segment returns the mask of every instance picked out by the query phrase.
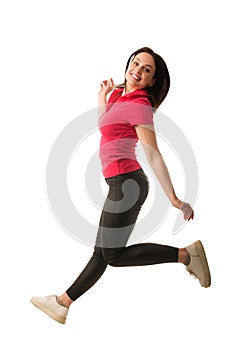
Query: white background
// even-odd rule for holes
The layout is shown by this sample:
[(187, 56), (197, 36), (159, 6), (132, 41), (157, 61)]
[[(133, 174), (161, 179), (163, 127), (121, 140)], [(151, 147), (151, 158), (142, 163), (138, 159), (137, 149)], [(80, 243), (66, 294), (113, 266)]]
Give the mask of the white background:
[[(0, 90), (1, 106), (1, 255), (1, 348), (8, 349), (119, 349), (219, 349), (224, 348), (243, 349), (244, 281), (243, 240), (244, 232), (244, 128), (242, 124), (244, 117), (244, 19), (242, 1), (211, 0), (207, 1), (185, 0), (153, 1), (80, 1), (70, 0), (14, 1), (1, 1), (0, 9), (1, 61)], [(199, 197), (195, 207), (195, 220), (191, 222), (177, 235), (170, 234), (177, 213), (172, 209), (166, 221), (148, 240), (182, 247), (200, 238), (205, 246), (212, 274), (212, 286), (208, 290), (203, 288), (178, 264), (116, 269), (110, 266), (100, 281), (71, 307), (66, 325), (58, 324), (32, 306), (29, 300), (33, 295), (48, 295), (65, 291), (88, 261), (93, 249), (73, 239), (58, 225), (48, 205), (45, 186), (45, 174), (48, 155), (54, 141), (62, 129), (77, 116), (96, 106), (100, 80), (113, 77), (117, 83), (122, 81), (126, 61), (131, 53), (142, 46), (149, 46), (165, 58), (169, 69), (172, 83), (168, 97), (160, 110), (171, 118), (184, 132), (191, 144), (197, 159), (200, 177)], [(165, 158), (178, 194), (181, 190), (183, 175), (167, 153)], [(81, 151), (80, 170), (84, 171)]]

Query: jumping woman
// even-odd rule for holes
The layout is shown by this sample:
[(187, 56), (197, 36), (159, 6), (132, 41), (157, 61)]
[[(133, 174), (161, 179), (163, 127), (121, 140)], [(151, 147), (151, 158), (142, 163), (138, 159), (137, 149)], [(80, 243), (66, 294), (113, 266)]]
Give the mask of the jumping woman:
[(126, 65), (124, 84), (115, 86), (112, 79), (102, 81), (98, 95), (99, 127), (101, 134), (100, 153), (103, 175), (108, 186), (108, 192), (101, 215), (92, 257), (72, 285), (61, 296), (53, 295), (42, 297), (34, 297), (30, 300), (35, 306), (57, 321), (65, 324), (70, 305), (92, 287), (104, 273), (108, 265), (117, 267), (132, 266), (139, 266), (166, 263), (181, 263), (185, 265), (188, 272), (196, 277), (199, 281), (201, 286), (207, 288), (212, 283), (208, 264), (203, 246), (199, 240), (184, 248), (180, 248), (152, 243), (146, 243), (127, 245), (128, 240), (132, 232), (142, 206), (148, 194), (149, 186), (147, 177), (136, 158), (135, 149), (138, 139), (141, 143), (148, 162), (157, 178), (164, 192), (172, 205), (183, 212), (184, 219), (189, 221), (194, 218), (194, 212), (190, 204), (181, 201), (176, 194), (167, 168), (158, 146), (154, 126), (154, 113), (164, 100), (169, 90), (170, 80), (168, 69), (162, 57), (149, 48), (145, 47), (136, 51), (130, 56)]

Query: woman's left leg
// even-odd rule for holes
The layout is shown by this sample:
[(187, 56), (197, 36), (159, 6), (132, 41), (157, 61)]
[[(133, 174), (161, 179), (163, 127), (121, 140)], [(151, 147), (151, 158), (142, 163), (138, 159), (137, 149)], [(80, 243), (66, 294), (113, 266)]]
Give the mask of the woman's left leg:
[[(134, 172), (113, 177), (107, 180), (109, 187), (109, 193), (104, 207), (100, 230), (99, 234), (97, 238), (96, 245), (102, 248), (102, 252), (105, 262), (113, 266), (139, 266), (156, 264), (179, 261), (179, 249), (174, 247), (152, 243), (146, 243), (131, 245), (126, 247), (127, 242), (132, 232), (142, 206), (148, 194), (149, 185), (148, 180), (142, 169)], [(132, 198), (137, 198), (133, 205), (129, 205)], [(181, 252), (180, 259), (182, 259), (183, 252)]]

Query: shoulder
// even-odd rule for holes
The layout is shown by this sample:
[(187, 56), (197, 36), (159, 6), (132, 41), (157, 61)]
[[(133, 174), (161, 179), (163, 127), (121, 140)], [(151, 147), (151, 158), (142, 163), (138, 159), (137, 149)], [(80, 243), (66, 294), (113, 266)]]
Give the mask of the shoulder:
[(131, 94), (128, 94), (130, 98), (127, 102), (128, 102), (128, 107), (129, 111), (128, 116), (128, 120), (131, 126), (134, 126), (144, 124), (153, 124), (153, 110), (151, 104), (149, 100), (147, 91), (145, 90), (137, 90)]
[(112, 92), (109, 98), (108, 103), (112, 103), (116, 102), (117, 99), (121, 96), (123, 89), (124, 88), (115, 88)]
[(135, 91), (129, 94), (128, 95), (128, 100), (131, 102), (142, 104), (146, 105), (151, 106), (151, 105), (148, 93), (145, 89), (138, 89), (140, 90), (135, 90)]

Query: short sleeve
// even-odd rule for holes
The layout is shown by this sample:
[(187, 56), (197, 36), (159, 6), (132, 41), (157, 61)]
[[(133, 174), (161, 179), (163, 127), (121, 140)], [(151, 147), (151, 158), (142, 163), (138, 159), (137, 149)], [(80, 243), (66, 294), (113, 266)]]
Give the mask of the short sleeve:
[(141, 125), (142, 124), (153, 124), (153, 112), (152, 107), (146, 98), (140, 98), (142, 99), (138, 99), (134, 102), (132, 102), (128, 103), (128, 121), (131, 126)]
[(134, 126), (144, 124), (153, 124), (153, 109), (150, 102), (146, 90), (137, 90), (131, 93), (126, 94), (122, 96), (122, 89), (115, 89), (112, 93), (108, 100), (106, 112), (107, 112), (107, 121), (110, 117), (111, 122), (124, 123)]

